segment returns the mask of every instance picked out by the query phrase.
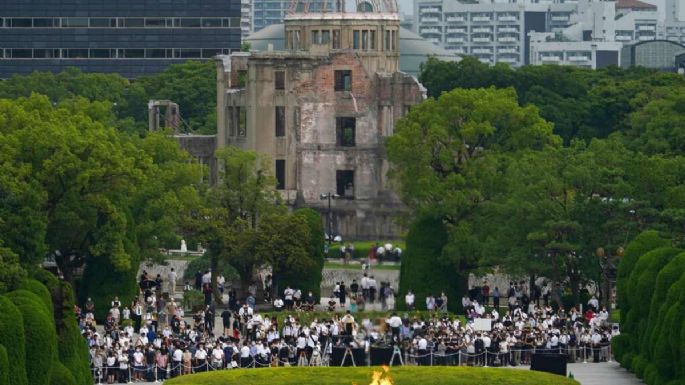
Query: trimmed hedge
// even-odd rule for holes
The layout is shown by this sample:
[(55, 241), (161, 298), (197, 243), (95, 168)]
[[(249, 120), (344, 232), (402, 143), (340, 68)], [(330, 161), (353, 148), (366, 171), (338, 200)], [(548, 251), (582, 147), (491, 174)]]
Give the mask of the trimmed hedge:
[[(189, 262), (184, 272), (183, 279), (184, 281), (188, 281), (193, 287), (195, 280), (195, 273), (198, 271), (204, 272), (210, 268), (211, 264), (209, 255), (206, 254), (196, 258)], [(227, 282), (238, 279), (240, 278), (239, 274), (233, 266), (225, 262), (221, 262), (221, 272)]]
[(8, 360), (13, 363), (9, 368), (9, 383), (13, 385), (28, 385), (25, 363), (26, 361), (26, 354), (24, 338), (25, 333), (23, 317), (21, 312), (7, 296), (0, 295), (0, 345), (9, 346), (12, 348), (7, 350)]
[(403, 253), (400, 274), (400, 287), (396, 302), (397, 310), (406, 310), (404, 298), (410, 289), (415, 295), (415, 305), (417, 309), (425, 309), (425, 298), (430, 294), (437, 296), (443, 289), (448, 297), (448, 309), (453, 312), (461, 311), (461, 296), (466, 292), (467, 284), (466, 278), (460, 275), (458, 271), (447, 267), (442, 261), (442, 250), (448, 239), (448, 234), (440, 218), (425, 217), (415, 221), (411, 226), (407, 238), (407, 250)]
[(45, 285), (38, 281), (34, 279), (28, 279), (19, 285), (18, 289), (23, 289), (31, 292), (37, 295), (41, 301), (45, 306), (45, 308), (52, 318), (54, 316), (53, 303), (51, 294)]
[(311, 290), (315, 298), (320, 299), (320, 288), (324, 263), (324, 257), (323, 252), (325, 241), (325, 235), (320, 215), (316, 210), (308, 209), (298, 209), (293, 214), (303, 217), (307, 223), (310, 231), (309, 250), (310, 254), (316, 263), (303, 271), (294, 271), (286, 272), (281, 278), (279, 285), (283, 288), (287, 286), (300, 289), (304, 299)]
[(4, 346), (0, 344), (0, 385), (9, 385), (9, 363), (7, 350)]
[(87, 343), (82, 336), (73, 310), (74, 302), (74, 295), (70, 284), (66, 282), (60, 282), (59, 291), (59, 297), (62, 301), (60, 311), (61, 319), (56, 321), (58, 328), (58, 347), (59, 359), (64, 366), (69, 370), (74, 380), (73, 384), (80, 385), (91, 385), (93, 382), (92, 373), (89, 366), (90, 360), (90, 356)]
[(53, 320), (48, 313), (43, 302), (37, 295), (29, 291), (20, 289), (7, 294), (6, 295), (17, 307), (22, 314), (24, 329), (24, 337), (26, 352), (25, 361), (27, 378), (29, 384), (48, 384), (50, 381), (50, 376), (53, 363), (57, 360), (57, 338)]
[(50, 380), (50, 385), (69, 385), (78, 384), (71, 372), (61, 362), (57, 361), (53, 363)]
[[(138, 264), (135, 260), (130, 266), (136, 266), (126, 271), (117, 271), (108, 258), (103, 260), (87, 264), (84, 272), (80, 294), (90, 296), (95, 304), (95, 313), (96, 319), (102, 322), (106, 317), (109, 311), (114, 296), (118, 296), (123, 305), (130, 303), (139, 291), (136, 274)], [(78, 298), (83, 304), (88, 298)]]
[(653, 231), (642, 234), (626, 248), (626, 255), (630, 254), (630, 259), (621, 263), (618, 285), (621, 289), (622, 335), (613, 339), (612, 344), (616, 356), (624, 367), (629, 368), (648, 385), (668, 385), (685, 383), (685, 308), (685, 251), (667, 247), (652, 247), (670, 241), (661, 239)]

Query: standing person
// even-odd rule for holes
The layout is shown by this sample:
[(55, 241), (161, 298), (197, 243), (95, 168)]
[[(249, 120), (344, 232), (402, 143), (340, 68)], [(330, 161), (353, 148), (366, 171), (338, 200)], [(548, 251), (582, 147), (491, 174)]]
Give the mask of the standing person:
[(346, 288), (344, 282), (341, 282), (340, 285), (339, 294), (339, 298), (340, 306), (344, 308), (346, 303)]
[(200, 270), (198, 270), (195, 274), (194, 279), (195, 277), (195, 289), (197, 290), (201, 290), (202, 286), (202, 276), (203, 276)]
[(377, 283), (374, 277), (375, 276), (370, 276), (369, 281), (368, 279), (369, 291), (369, 302), (373, 304), (375, 302), (377, 290)]
[(362, 294), (365, 300), (369, 300), (369, 279), (366, 272), (363, 276), (361, 279), (361, 284)]
[(486, 280), (484, 283), (482, 287), (481, 286), (481, 291), (483, 299), (483, 302), (484, 306), (488, 306), (490, 293), (490, 288)]
[(425, 303), (426, 301), (426, 309), (430, 312), (434, 311), (435, 309), (435, 299), (432, 294), (429, 294), (426, 298)]
[(173, 297), (175, 294), (175, 290), (177, 277), (177, 273), (175, 272), (174, 268), (171, 268), (168, 274), (168, 286), (169, 296)]
[(493, 305), (495, 309), (499, 309), (500, 305), (500, 295), (498, 287), (495, 287), (495, 288), (492, 294), (493, 300)]
[(226, 281), (223, 275), (219, 274), (217, 277), (217, 282), (218, 288), (222, 296), (223, 296), (225, 288), (225, 281)]
[(135, 330), (140, 330), (143, 312), (143, 307), (137, 297), (133, 301), (132, 305), (133, 315), (133, 319), (135, 326)]
[(411, 290), (408, 290), (407, 294), (405, 296), (405, 304), (408, 311), (413, 311), (414, 309), (415, 300), (415, 296)]
[(229, 308), (226, 308), (221, 314), (222, 321), (223, 325), (223, 333), (224, 337), (230, 336), (229, 331), (230, 327), (231, 329), (231, 312)]

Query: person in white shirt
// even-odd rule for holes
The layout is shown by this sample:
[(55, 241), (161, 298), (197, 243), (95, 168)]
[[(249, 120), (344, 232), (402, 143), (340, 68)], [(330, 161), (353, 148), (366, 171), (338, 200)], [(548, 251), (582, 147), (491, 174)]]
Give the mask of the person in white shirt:
[(133, 368), (134, 370), (133, 375), (134, 381), (139, 381), (143, 379), (143, 375), (145, 367), (144, 362), (144, 355), (141, 351), (139, 346), (133, 354)]
[(181, 374), (182, 363), (183, 359), (183, 350), (179, 348), (175, 348), (173, 352), (172, 357), (172, 366), (173, 376), (177, 376)]
[(435, 298), (431, 295), (433, 294), (429, 294), (426, 298), (426, 308), (429, 312), (434, 310), (435, 306)]
[(175, 295), (175, 291), (177, 276), (177, 274), (174, 269), (175, 268), (171, 268), (168, 274), (168, 287), (170, 297)]
[(288, 285), (284, 291), (285, 306), (287, 310), (292, 310), (294, 301), (293, 299), (294, 293), (294, 289), (293, 291)]
[(207, 363), (207, 356), (208, 354), (204, 347), (204, 345), (200, 345), (200, 347), (195, 353), (195, 366), (198, 367), (198, 371), (206, 371), (207, 367), (206, 365)]
[(224, 353), (222, 349), (221, 350), (220, 344), (217, 343), (215, 347), (212, 350), (211, 356), (212, 358), (212, 366), (213, 370), (223, 369)]
[(597, 312), (597, 311), (599, 308), (599, 303), (596, 297), (593, 295), (589, 301), (588, 299), (588, 306), (590, 306), (592, 308), (593, 312)]
[(246, 344), (245, 344), (241, 347), (240, 352), (240, 367), (245, 368), (249, 367), (252, 363), (252, 360), (250, 354), (250, 347)]
[(408, 311), (413, 311), (414, 309), (415, 299), (415, 295), (413, 294), (411, 290), (409, 290), (405, 296), (405, 303)]
[(393, 313), (391, 317), (386, 321), (389, 326), (390, 326), (391, 330), (392, 341), (395, 342), (399, 342), (400, 330), (401, 324), (402, 326), (402, 322), (401, 318), (396, 314), (398, 313)]

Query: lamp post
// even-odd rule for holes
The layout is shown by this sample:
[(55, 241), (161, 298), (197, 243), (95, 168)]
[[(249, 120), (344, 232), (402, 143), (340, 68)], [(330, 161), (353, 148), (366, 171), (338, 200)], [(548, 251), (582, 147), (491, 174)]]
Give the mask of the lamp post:
[(330, 192), (320, 194), (320, 200), (328, 200), (327, 223), (327, 240), (328, 250), (330, 250), (331, 243), (332, 237), (332, 222), (331, 199), (339, 199), (340, 195), (336, 194), (329, 191)]

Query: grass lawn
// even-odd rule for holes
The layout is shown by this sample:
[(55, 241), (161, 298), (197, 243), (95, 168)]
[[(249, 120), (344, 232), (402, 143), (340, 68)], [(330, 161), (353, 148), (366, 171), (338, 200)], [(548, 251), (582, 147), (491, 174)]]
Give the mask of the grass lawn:
[[(164, 382), (168, 385), (222, 385), (226, 384), (257, 385), (271, 384), (284, 385), (364, 385), (372, 383), (372, 376), (374, 371), (383, 371), (378, 367), (361, 367), (351, 368), (330, 367), (310, 368), (293, 367), (289, 368), (275, 368), (232, 370), (204, 373), (179, 377)], [(394, 367), (381, 378), (391, 377), (394, 385), (528, 385), (579, 385), (576, 381), (552, 374), (516, 369), (449, 367), (423, 367), (410, 366), (406, 367)]]
[[(361, 273), (361, 265), (358, 263), (352, 263), (348, 264), (332, 262), (325, 262), (324, 268), (335, 269), (344, 269), (359, 270)], [(377, 270), (395, 270), (399, 271), (401, 269), (401, 265), (392, 265), (383, 264), (379, 265), (373, 265), (370, 267), (370, 271)]]

